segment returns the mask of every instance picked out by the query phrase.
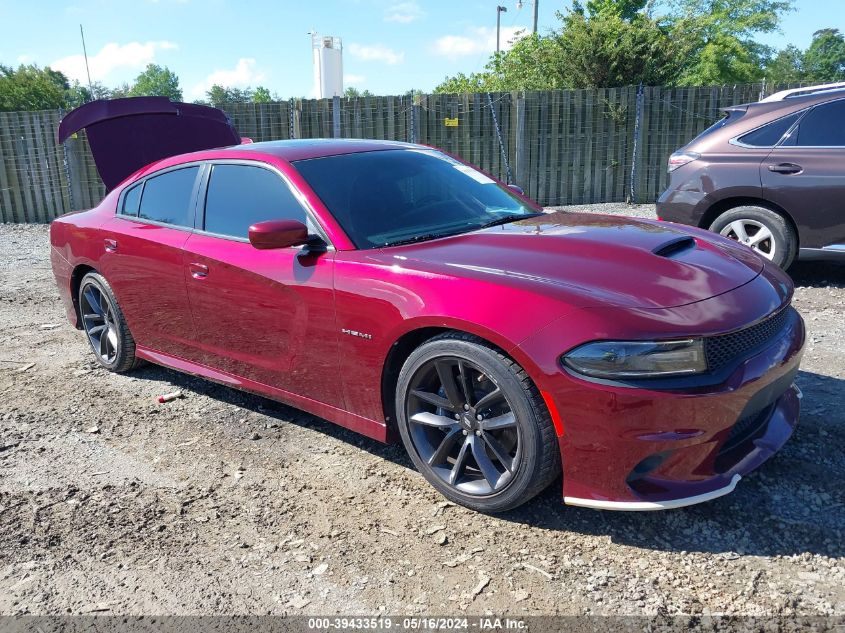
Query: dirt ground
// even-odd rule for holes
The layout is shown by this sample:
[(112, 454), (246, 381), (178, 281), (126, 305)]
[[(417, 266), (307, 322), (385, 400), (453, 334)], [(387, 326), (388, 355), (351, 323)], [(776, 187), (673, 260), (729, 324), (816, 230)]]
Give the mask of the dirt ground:
[[(609, 513), (562, 506), (559, 482), (530, 504), (503, 517), (484, 516), (447, 503), (413, 469), (400, 446), (383, 446), (291, 408), (150, 365), (126, 377), (97, 369), (83, 336), (66, 322), (49, 266), (47, 227), (0, 225), (0, 614), (511, 614), (845, 614), (845, 327), (845, 265), (800, 263), (793, 271), (797, 287), (795, 303), (809, 327), (808, 347), (798, 382), (804, 393), (801, 425), (782, 453), (743, 481), (731, 495), (700, 506), (661, 513)], [(158, 405), (156, 396), (180, 389), (184, 398)]]

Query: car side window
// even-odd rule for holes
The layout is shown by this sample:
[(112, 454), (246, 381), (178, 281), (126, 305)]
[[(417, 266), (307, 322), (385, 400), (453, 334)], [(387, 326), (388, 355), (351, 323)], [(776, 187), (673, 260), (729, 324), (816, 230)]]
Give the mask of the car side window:
[(808, 112), (793, 135), (794, 139), (790, 139), (790, 145), (809, 147), (845, 147), (845, 101), (841, 100), (819, 105)]
[(167, 172), (157, 176), (150, 177), (145, 181), (139, 207), (138, 218), (179, 226), (193, 227), (193, 216), (191, 203), (195, 183), (199, 169), (198, 165)]
[(249, 225), (269, 220), (297, 220), (307, 224), (306, 212), (289, 187), (279, 175), (265, 168), (242, 165), (218, 164), (213, 166), (207, 190), (205, 208), (204, 231), (220, 235), (243, 238), (247, 238)]
[(121, 214), (131, 216), (138, 216), (139, 206), (143, 184), (142, 183), (132, 187), (125, 192), (121, 208)]
[(776, 120), (738, 138), (738, 140), (745, 145), (753, 147), (774, 147), (792, 126), (800, 117), (803, 112), (797, 112)]

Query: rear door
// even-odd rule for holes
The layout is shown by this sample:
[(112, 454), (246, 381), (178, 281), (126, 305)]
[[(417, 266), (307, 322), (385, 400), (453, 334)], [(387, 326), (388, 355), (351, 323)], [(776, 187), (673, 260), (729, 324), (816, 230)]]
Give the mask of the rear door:
[(337, 373), (337, 335), (333, 289), (334, 251), (309, 255), (300, 247), (271, 250), (256, 250), (248, 241), (248, 227), (255, 222), (279, 219), (293, 219), (307, 223), (312, 222), (300, 197), (279, 173), (256, 162), (220, 162), (210, 166), (202, 214), (198, 217), (197, 230), (184, 245), (183, 265), (187, 274), (188, 292), (196, 329), (197, 348), (203, 364), (254, 381), (292, 392), (335, 406), (342, 406), (342, 389)]
[(115, 217), (102, 227), (104, 255), (100, 265), (104, 275), (114, 290), (137, 344), (143, 347), (188, 359), (192, 357), (193, 325), (188, 299), (182, 259), (182, 248), (193, 229), (196, 193), (200, 180), (201, 168), (198, 164), (162, 171), (123, 191)]
[(798, 225), (801, 248), (819, 248), (839, 244), (845, 251), (845, 99), (820, 104), (807, 112), (790, 133), (769, 155), (761, 166), (761, 177), (765, 197), (788, 211)]

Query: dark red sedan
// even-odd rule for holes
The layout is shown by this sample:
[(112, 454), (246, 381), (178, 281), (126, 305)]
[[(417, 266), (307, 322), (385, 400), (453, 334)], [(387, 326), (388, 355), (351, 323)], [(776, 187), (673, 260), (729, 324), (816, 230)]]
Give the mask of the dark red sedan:
[(785, 274), (746, 247), (702, 230), (644, 220), (544, 212), (521, 194), (439, 150), (405, 143), (355, 140), (310, 140), (243, 144), (221, 111), (156, 98), (88, 104), (66, 116), (59, 140), (84, 126), (109, 193), (97, 208), (57, 219), (51, 227), (52, 267), (71, 322), (84, 331), (100, 365), (121, 373), (145, 360), (282, 401), (379, 440), (401, 439), (417, 468), (446, 498), (483, 512), (504, 511), (526, 502), (562, 474), (565, 503), (616, 510), (650, 510), (683, 506), (719, 497), (784, 445), (798, 421), (800, 392), (794, 384), (804, 343), (803, 320), (791, 306), (792, 284)]

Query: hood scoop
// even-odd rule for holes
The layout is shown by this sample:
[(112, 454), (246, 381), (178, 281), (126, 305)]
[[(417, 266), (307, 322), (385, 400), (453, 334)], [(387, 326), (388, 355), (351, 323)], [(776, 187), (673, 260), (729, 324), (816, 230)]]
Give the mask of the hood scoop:
[(652, 250), (653, 253), (661, 257), (670, 258), (677, 256), (687, 251), (696, 247), (695, 239), (689, 236), (682, 236), (667, 241), (659, 245)]

